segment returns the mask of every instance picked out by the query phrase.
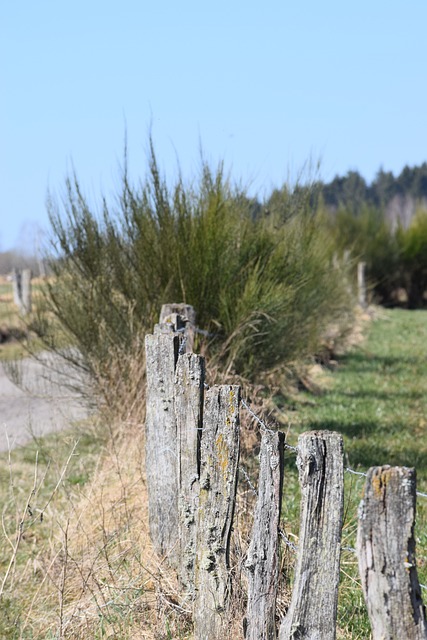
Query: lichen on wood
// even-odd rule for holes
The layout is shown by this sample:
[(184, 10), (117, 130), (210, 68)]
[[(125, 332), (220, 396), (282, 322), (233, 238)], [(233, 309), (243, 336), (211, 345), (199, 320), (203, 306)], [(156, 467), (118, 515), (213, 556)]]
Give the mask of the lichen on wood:
[(280, 640), (334, 640), (336, 636), (336, 622), (339, 576), (340, 551), (343, 514), (343, 448), (342, 437), (337, 433), (325, 431), (306, 432), (299, 437), (297, 462), (301, 492), (301, 509), (299, 543), (294, 585), (290, 607), (281, 625), (279, 636)]
[(417, 640), (427, 638), (426, 616), (416, 569), (414, 528), (416, 503), (416, 477), (415, 470), (409, 468), (384, 466), (372, 468), (368, 471), (363, 498), (359, 508), (357, 551), (361, 581), (372, 629), (373, 640)]
[(197, 549), (195, 575), (194, 634), (196, 640), (227, 637), (224, 626), (229, 602), (230, 588), (229, 556), (230, 538), (234, 512), (239, 458), (240, 428), (239, 410), (240, 402), (240, 387), (226, 385), (213, 387), (206, 392), (201, 447), (200, 474), (200, 490), (197, 516)]
[(258, 493), (251, 538), (245, 565), (248, 575), (248, 600), (245, 624), (246, 628), (245, 635), (246, 640), (273, 640), (277, 637), (275, 615), (279, 573), (279, 545), (278, 540), (283, 478), (284, 452), (284, 433), (270, 433), (264, 432), (261, 438)]
[(178, 519), (178, 571), (181, 582), (186, 592), (187, 596), (194, 597), (194, 571), (196, 547), (196, 519), (199, 490), (200, 456), (200, 444), (202, 428), (205, 369), (204, 357), (193, 354), (183, 354), (178, 357), (176, 369), (174, 395), (177, 436)]

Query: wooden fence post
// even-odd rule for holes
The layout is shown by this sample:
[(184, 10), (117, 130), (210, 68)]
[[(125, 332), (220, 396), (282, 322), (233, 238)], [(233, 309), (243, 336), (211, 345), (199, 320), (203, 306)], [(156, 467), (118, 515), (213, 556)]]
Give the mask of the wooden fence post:
[(155, 327), (155, 335), (147, 335), (145, 340), (146, 350), (147, 389), (146, 408), (146, 470), (150, 535), (156, 552), (163, 556), (170, 555), (177, 542), (178, 520), (178, 504), (176, 424), (174, 406), (174, 388), (175, 370), (180, 344), (180, 336), (172, 332), (162, 333), (162, 327)]
[[(175, 369), (180, 351), (183, 351), (184, 332), (176, 333), (184, 328), (188, 334), (192, 329), (195, 316), (194, 309), (188, 305), (163, 305), (159, 324), (155, 325), (153, 335), (146, 335), (146, 350), (147, 388), (146, 407), (146, 469), (150, 534), (156, 552), (163, 556), (167, 556), (171, 565), (178, 566), (179, 562), (178, 548), (173, 556), (171, 551), (178, 546), (178, 497), (177, 432), (174, 397), (175, 393)], [(185, 317), (180, 315), (180, 311), (185, 312)], [(186, 347), (187, 351), (189, 347), (187, 338)]]
[(196, 312), (192, 306), (184, 303), (163, 304), (162, 306), (160, 316), (159, 324), (172, 323), (176, 330), (185, 329), (185, 340), (184, 351), (187, 353), (192, 353), (194, 342), (194, 335), (196, 323)]
[(12, 274), (13, 296), (14, 302), (23, 316), (31, 312), (32, 303), (31, 296), (31, 282), (32, 274), (30, 269), (19, 270), (15, 268)]
[(197, 542), (195, 575), (194, 634), (195, 640), (217, 639), (227, 637), (227, 630), (224, 626), (230, 590), (229, 559), (229, 544), (234, 512), (239, 458), (239, 426), (240, 387), (226, 385), (212, 388), (206, 392), (201, 447), (200, 487), (197, 526)]
[(178, 522), (179, 556), (178, 572), (181, 582), (190, 597), (194, 599), (194, 574), (196, 547), (196, 516), (199, 491), (200, 457), (200, 444), (202, 428), (205, 369), (204, 358), (194, 354), (183, 354), (178, 357), (176, 369), (174, 398), (177, 433), (177, 444), (178, 502)]
[(366, 262), (359, 262), (357, 266), (357, 273), (358, 295), (358, 300), (359, 304), (362, 308), (366, 308), (367, 306), (366, 278), (365, 274), (366, 270)]
[(14, 303), (20, 310), (21, 306), (21, 273), (18, 269), (14, 268), (12, 272), (12, 276), (13, 298)]
[(284, 453), (284, 433), (262, 433), (260, 453), (260, 464), (258, 488), (258, 495), (250, 544), (245, 565), (248, 571), (248, 597), (245, 639), (250, 640), (273, 640), (277, 637), (275, 617), (279, 570), (279, 545), (278, 541), (283, 479)]
[(372, 629), (373, 640), (418, 640), (427, 638), (426, 617), (416, 570), (414, 529), (416, 502), (416, 475), (414, 469), (384, 466), (371, 468), (368, 473), (365, 488), (364, 497), (359, 508), (359, 519), (357, 543), (357, 551), (362, 585)]
[(294, 640), (302, 638), (316, 640), (334, 640), (336, 636), (336, 616), (338, 593), (341, 534), (343, 514), (343, 448), (342, 437), (337, 433), (325, 431), (303, 433), (299, 438), (297, 462), (301, 489), (301, 513), (299, 543), (294, 585), (290, 607), (281, 625), (279, 636), (280, 640)]
[(24, 269), (22, 272), (22, 276), (21, 283), (22, 287), (21, 291), (22, 299), (22, 311), (24, 315), (25, 315), (31, 312), (32, 305), (31, 284), (32, 274), (31, 269)]

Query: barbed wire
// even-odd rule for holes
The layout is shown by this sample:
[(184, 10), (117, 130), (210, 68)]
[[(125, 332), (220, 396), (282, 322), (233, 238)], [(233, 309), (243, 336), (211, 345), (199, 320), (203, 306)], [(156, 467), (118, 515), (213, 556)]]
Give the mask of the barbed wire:
[(247, 472), (243, 467), (239, 465), (239, 470), (243, 476), (249, 487), (252, 493), (257, 497), (258, 497), (258, 492), (251, 480)]
[[(252, 408), (247, 400), (242, 397), (241, 402), (242, 406), (246, 409), (253, 419), (258, 423), (261, 428), (261, 430), (267, 433), (274, 434), (278, 431), (274, 430), (267, 426), (264, 420), (259, 417)], [(345, 472), (361, 477), (366, 477), (368, 476), (367, 472), (357, 471), (348, 466), (345, 468)], [(299, 450), (298, 446), (294, 446), (284, 443), (284, 448), (297, 454)], [(418, 497), (427, 498), (427, 493), (419, 491), (415, 491)], [(245, 470), (241, 469), (244, 476), (250, 487), (251, 486), (251, 482)], [(206, 383), (204, 383), (204, 388), (209, 390), (210, 386)], [(207, 333), (202, 330), (196, 330), (204, 335)], [(186, 338), (183, 339), (183, 345), (186, 341)], [(181, 346), (179, 353), (181, 353), (181, 348), (185, 349)], [(182, 329), (178, 331), (184, 331)], [(253, 488), (252, 484), (251, 490)]]
[[(277, 430), (274, 430), (266, 426), (265, 422), (253, 411), (246, 400), (242, 399), (241, 402), (242, 405), (248, 412), (258, 423), (263, 431), (267, 433), (273, 434), (277, 433)], [(294, 452), (298, 452), (298, 447), (291, 446), (286, 443), (284, 445), (285, 448)]]
[[(241, 403), (242, 405), (248, 412), (256, 422), (260, 425), (261, 429), (268, 433), (273, 434), (277, 432), (273, 430), (266, 426), (265, 422), (257, 415), (246, 400), (242, 398)], [(362, 477), (366, 477), (369, 475), (365, 472), (357, 471), (348, 466), (345, 467), (345, 471), (351, 474)], [(285, 448), (294, 452), (298, 453), (299, 449), (298, 446), (292, 446), (285, 443)], [(417, 491), (416, 494), (419, 497), (427, 498), (427, 493)]]
[(291, 549), (295, 554), (298, 550), (298, 546), (294, 543), (290, 541), (283, 529), (279, 528), (279, 537), (281, 537), (287, 547)]
[[(346, 472), (359, 476), (366, 477), (369, 475), (365, 472), (356, 471), (347, 466), (345, 469)], [(427, 498), (427, 493), (416, 491), (416, 495), (419, 497)]]

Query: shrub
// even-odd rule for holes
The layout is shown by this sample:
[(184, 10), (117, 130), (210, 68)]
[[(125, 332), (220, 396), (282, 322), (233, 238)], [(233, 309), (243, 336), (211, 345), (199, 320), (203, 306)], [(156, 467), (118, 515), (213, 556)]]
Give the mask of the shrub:
[(349, 249), (355, 261), (362, 260), (366, 262), (366, 271), (369, 282), (374, 291), (376, 300), (381, 303), (386, 303), (391, 300), (394, 292), (401, 284), (401, 263), (399, 242), (386, 219), (382, 210), (378, 208), (364, 206), (358, 215), (347, 209), (340, 209), (337, 213), (333, 223), (338, 245), (344, 250)]
[(350, 249), (355, 259), (364, 260), (367, 266), (367, 275), (378, 302), (386, 304), (395, 302), (395, 294), (398, 289), (406, 289), (409, 308), (418, 308), (424, 305), (424, 297), (427, 287), (427, 212), (419, 209), (407, 229), (401, 225), (393, 230), (382, 209), (373, 207), (365, 207), (359, 215), (345, 209), (339, 210), (330, 224), (336, 236), (338, 246), (343, 250)]
[(413, 218), (408, 229), (398, 228), (396, 235), (400, 248), (403, 273), (403, 283), (407, 291), (409, 308), (416, 308), (424, 306), (424, 295), (427, 289), (427, 211), (419, 210)]
[(152, 145), (147, 177), (140, 187), (131, 186), (126, 171), (122, 177), (121, 192), (114, 207), (103, 200), (101, 214), (97, 215), (91, 210), (75, 175), (67, 180), (63, 203), (51, 199), (49, 205), (54, 255), (52, 262), (53, 277), (46, 290), (45, 307), (35, 326), (52, 348), (58, 348), (58, 332), (45, 317), (54, 318), (60, 328), (61, 342), (77, 349), (71, 350), (98, 379), (107, 376), (113, 352), (116, 366), (121, 354), (131, 353), (145, 331), (151, 331), (162, 303), (183, 301), (196, 307), (199, 326), (215, 335), (209, 342), (209, 352), (225, 370), (253, 378), (317, 350), (327, 323), (335, 321), (348, 309), (349, 297), (343, 274), (332, 266), (333, 243), (320, 217), (312, 213), (307, 200), (297, 194), (294, 202), (288, 191), (282, 203), (276, 196), (275, 212), (263, 215), (260, 206), (241, 189), (232, 186), (221, 165), (214, 171), (203, 162), (199, 178), (187, 185), (180, 176), (170, 188), (160, 174)]

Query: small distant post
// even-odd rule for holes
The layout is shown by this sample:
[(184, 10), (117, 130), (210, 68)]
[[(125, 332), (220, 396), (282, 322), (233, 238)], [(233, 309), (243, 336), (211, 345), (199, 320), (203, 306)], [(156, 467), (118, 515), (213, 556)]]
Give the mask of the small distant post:
[(366, 262), (359, 262), (357, 266), (357, 273), (358, 295), (358, 301), (360, 306), (364, 309), (367, 307), (367, 303), (366, 280)]
[(21, 289), (22, 311), (23, 315), (30, 314), (32, 306), (31, 287), (31, 282), (32, 274), (30, 269), (24, 269), (22, 272), (21, 285)]
[(30, 313), (32, 308), (31, 289), (31, 282), (32, 274), (30, 269), (25, 269), (21, 271), (15, 268), (12, 274), (13, 295), (14, 303), (18, 307), (20, 315), (26, 315)]
[(169, 303), (162, 306), (161, 310), (159, 324), (172, 324), (176, 330), (184, 331), (184, 335), (185, 343), (183, 351), (186, 353), (192, 353), (194, 344), (194, 335), (196, 323), (196, 314), (195, 310), (192, 306), (185, 303)]

